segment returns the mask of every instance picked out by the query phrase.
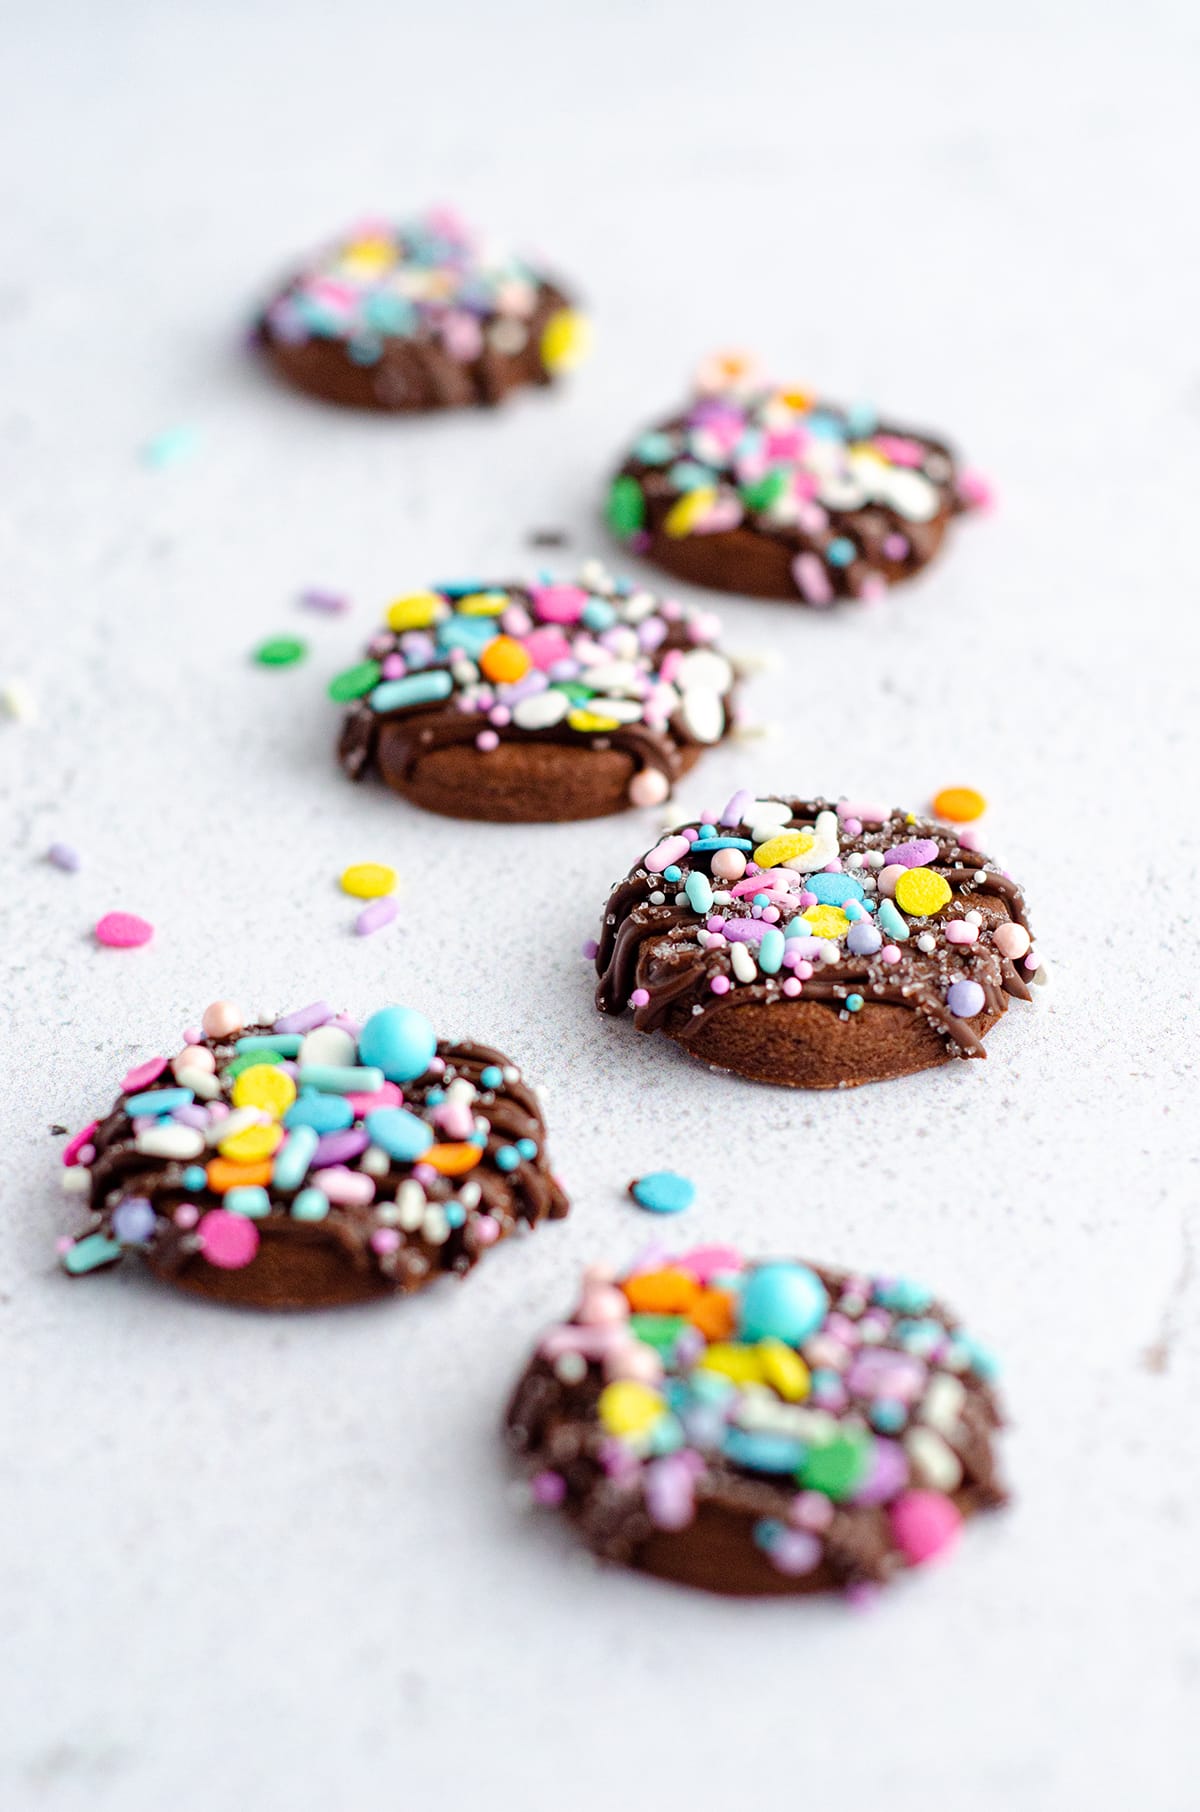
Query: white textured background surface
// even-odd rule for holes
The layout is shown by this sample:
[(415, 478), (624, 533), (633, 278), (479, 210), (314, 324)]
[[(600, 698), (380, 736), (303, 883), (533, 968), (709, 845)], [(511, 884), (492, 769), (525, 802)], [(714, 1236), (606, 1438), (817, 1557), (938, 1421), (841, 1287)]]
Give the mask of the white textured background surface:
[[(1, 1802), (11, 1808), (272, 1812), (797, 1805), (1019, 1812), (1182, 1812), (1195, 1805), (1181, 1723), (1200, 1665), (1197, 1547), (1194, 1014), (1195, 868), (1185, 782), (1195, 763), (1196, 492), (1200, 481), (1200, 276), (1193, 236), (1200, 36), (1192, 7), (978, 9), (404, 4), (7, 6), (0, 127), (0, 675), (33, 689), (41, 721), (0, 727), (6, 1047), (2, 1288)], [(562, 526), (591, 553), (600, 476), (631, 428), (676, 400), (697, 357), (730, 340), (754, 345), (779, 372), (949, 433), (998, 483), (999, 514), (963, 527), (935, 573), (876, 609), (828, 617), (728, 602), (728, 639), (779, 657), (751, 697), (776, 739), (718, 752), (682, 803), (721, 802), (736, 785), (884, 794), (914, 807), (960, 780), (989, 794), (985, 844), (1025, 880), (1053, 985), (996, 1031), (988, 1060), (842, 1098), (797, 1098), (723, 1080), (593, 1014), (578, 944), (649, 831), (636, 820), (530, 831), (450, 825), (339, 779), (325, 681), (354, 655), (386, 597), (432, 578), (529, 570), (528, 531)], [(725, 1605), (587, 1565), (558, 1528), (515, 1507), (495, 1432), (506, 1389), (541, 1324), (571, 1304), (577, 1266), (655, 1230), (621, 1196), (629, 1176), (670, 1163), (698, 1178), (700, 1200), (678, 1232), (921, 1274), (1005, 1356), (1016, 1508), (971, 1530), (954, 1565), (902, 1584), (869, 1616), (832, 1604)], [(52, 1238), (72, 1224), (49, 1128), (103, 1110), (130, 1060), (163, 1047), (218, 994), (271, 1014), (323, 994), (359, 1013), (395, 997), (509, 1049), (541, 1080), (574, 1215), (420, 1301), (305, 1321), (221, 1315), (122, 1272), (69, 1284), (53, 1269)], [(274, 388), (234, 351), (242, 313), (278, 268), (356, 213), (446, 199), (556, 260), (595, 305), (598, 356), (571, 389), (478, 418), (409, 423), (341, 417)], [(352, 859), (394, 860), (405, 890), (398, 924), (359, 941), (334, 877)], [(88, 928), (116, 906), (150, 916), (158, 935), (143, 952), (98, 950)], [(252, 643), (285, 629), (312, 635), (308, 665), (277, 673), (248, 664)], [(138, 447), (179, 423), (201, 431), (201, 450), (171, 471), (147, 471)], [(309, 619), (293, 599), (313, 582), (349, 590), (352, 619)], [(74, 878), (41, 860), (55, 837), (84, 853)]]

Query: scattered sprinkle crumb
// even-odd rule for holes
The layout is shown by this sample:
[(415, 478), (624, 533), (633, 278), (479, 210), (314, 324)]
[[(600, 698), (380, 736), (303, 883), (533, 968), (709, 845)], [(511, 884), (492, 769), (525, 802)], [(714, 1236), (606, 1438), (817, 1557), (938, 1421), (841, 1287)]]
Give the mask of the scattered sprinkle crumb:
[(566, 532), (560, 529), (540, 529), (529, 532), (528, 543), (533, 548), (563, 548), (569, 545), (569, 538)]
[(98, 942), (111, 948), (134, 948), (148, 943), (155, 933), (151, 923), (131, 913), (117, 911), (105, 914), (97, 923), (94, 929)]
[(32, 691), (25, 682), (19, 679), (14, 679), (4, 684), (0, 691), (0, 705), (5, 715), (18, 722), (35, 722), (37, 717), (37, 707)]
[(677, 1214), (690, 1207), (695, 1197), (695, 1185), (690, 1179), (672, 1171), (660, 1171), (632, 1181), (628, 1187), (628, 1192), (637, 1204), (650, 1212), (658, 1214)]
[(398, 904), (393, 896), (385, 895), (371, 901), (356, 917), (354, 927), (356, 935), (365, 936), (375, 933), (394, 921), (398, 912)]
[(79, 870), (81, 863), (80, 855), (74, 847), (63, 842), (53, 842), (46, 852), (46, 860), (52, 865), (66, 872), (75, 872)]
[(259, 664), (276, 667), (290, 666), (304, 659), (308, 652), (308, 644), (299, 638), (288, 636), (276, 636), (268, 639), (257, 645), (251, 657)]
[(351, 608), (350, 599), (344, 594), (319, 587), (307, 587), (299, 595), (299, 603), (304, 608), (324, 614), (343, 614)]
[(934, 816), (953, 823), (970, 823), (981, 817), (987, 808), (987, 801), (981, 793), (971, 787), (953, 786), (942, 789), (932, 800), (932, 811)]
[(162, 431), (148, 442), (142, 449), (141, 456), (144, 464), (153, 469), (161, 470), (184, 462), (198, 451), (200, 444), (199, 430), (187, 425), (179, 425)]

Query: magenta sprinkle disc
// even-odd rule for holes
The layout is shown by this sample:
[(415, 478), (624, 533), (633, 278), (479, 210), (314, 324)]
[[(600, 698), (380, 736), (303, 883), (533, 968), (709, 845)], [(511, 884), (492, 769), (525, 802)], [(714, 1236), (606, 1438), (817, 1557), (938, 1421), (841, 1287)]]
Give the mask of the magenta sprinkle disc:
[(138, 947), (147, 943), (154, 935), (154, 927), (147, 921), (133, 914), (122, 912), (112, 912), (104, 915), (95, 925), (95, 936), (99, 942), (109, 947), (120, 948)]

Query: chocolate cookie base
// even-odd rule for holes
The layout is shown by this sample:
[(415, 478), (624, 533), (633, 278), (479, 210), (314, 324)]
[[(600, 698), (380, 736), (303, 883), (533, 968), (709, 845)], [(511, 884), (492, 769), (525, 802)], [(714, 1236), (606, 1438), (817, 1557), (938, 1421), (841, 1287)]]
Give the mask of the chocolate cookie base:
[(344, 340), (316, 338), (297, 343), (279, 339), (263, 319), (256, 329), (256, 341), (280, 377), (297, 389), (320, 400), (348, 408), (387, 413), (420, 413), (455, 408), (495, 406), (515, 389), (550, 385), (554, 380), (541, 360), (541, 334), (551, 314), (569, 305), (563, 293), (544, 286), (528, 326), (529, 338), (519, 353), (506, 354), (487, 348), (473, 361), (456, 360), (434, 340), (386, 337), (380, 358), (372, 364), (361, 364), (352, 359)]
[[(628, 787), (639, 766), (633, 754), (621, 750), (534, 740), (502, 740), (496, 749), (484, 752), (469, 744), (434, 749), (413, 759), (411, 732), (405, 727), (384, 722), (380, 729), (376, 758), (379, 774), (394, 791), (424, 809), (457, 819), (510, 823), (567, 822), (610, 816), (632, 808)], [(700, 745), (678, 747), (678, 776), (690, 771), (700, 756)]]
[(162, 1264), (155, 1253), (147, 1252), (147, 1266), (159, 1280), (212, 1301), (250, 1308), (289, 1311), (336, 1307), (396, 1294), (396, 1285), (383, 1278), (376, 1269), (320, 1225), (301, 1227), (281, 1216), (259, 1223), (260, 1245), (252, 1264), (237, 1270), (222, 1269), (208, 1263), (199, 1253), (190, 1254), (176, 1267)]
[[(662, 1028), (690, 1055), (714, 1068), (771, 1085), (810, 1089), (846, 1089), (905, 1076), (955, 1060), (955, 1049), (923, 1015), (900, 1005), (867, 1002), (859, 1012), (843, 1017), (834, 1007), (821, 1003), (792, 1000), (729, 1005), (703, 1016), (692, 1033), (689, 1020)], [(1003, 1003), (998, 1011), (982, 1014), (971, 1023), (981, 1037), (988, 1033), (1006, 1011)]]
[[(812, 607), (799, 592), (792, 569), (797, 556), (812, 549), (799, 537), (742, 527), (722, 532), (671, 537), (651, 525), (642, 557), (675, 577), (700, 587)], [(848, 569), (825, 569), (836, 598), (854, 597), (861, 579), (874, 575), (884, 580), (889, 587), (917, 575), (939, 550), (952, 514), (949, 510), (924, 525), (904, 524), (904, 532), (910, 543), (910, 553), (901, 561), (889, 560), (879, 551), (868, 561), (858, 560)], [(850, 517), (848, 527), (859, 527)]]

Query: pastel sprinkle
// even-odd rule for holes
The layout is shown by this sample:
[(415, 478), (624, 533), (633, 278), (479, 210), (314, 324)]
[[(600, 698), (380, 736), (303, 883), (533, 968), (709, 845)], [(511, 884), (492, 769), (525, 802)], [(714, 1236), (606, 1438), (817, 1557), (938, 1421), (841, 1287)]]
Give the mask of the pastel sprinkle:
[(255, 647), (252, 657), (258, 664), (275, 667), (281, 667), (295, 664), (304, 659), (308, 652), (308, 646), (303, 640), (291, 636), (281, 635), (264, 640)]
[(395, 899), (389, 896), (385, 896), (371, 902), (355, 918), (354, 925), (355, 933), (360, 936), (371, 935), (393, 922), (398, 915), (399, 907)]
[(629, 1186), (629, 1193), (640, 1206), (655, 1214), (677, 1214), (689, 1208), (695, 1199), (695, 1185), (689, 1178), (672, 1171), (662, 1171), (649, 1174), (632, 1182)]
[(95, 925), (94, 932), (97, 941), (106, 946), (114, 948), (133, 948), (147, 944), (154, 935), (154, 928), (151, 923), (134, 914), (118, 911), (105, 914)]
[(370, 900), (389, 894), (395, 889), (397, 878), (395, 869), (385, 864), (370, 862), (349, 865), (340, 875), (340, 884), (344, 892), (354, 897)]
[(55, 842), (50, 845), (46, 853), (46, 859), (52, 865), (66, 872), (77, 872), (81, 865), (81, 859), (76, 849), (71, 845), (61, 842)]
[(957, 786), (942, 789), (933, 799), (932, 810), (935, 816), (951, 822), (964, 823), (973, 822), (983, 815), (987, 803), (983, 795), (973, 788)]

